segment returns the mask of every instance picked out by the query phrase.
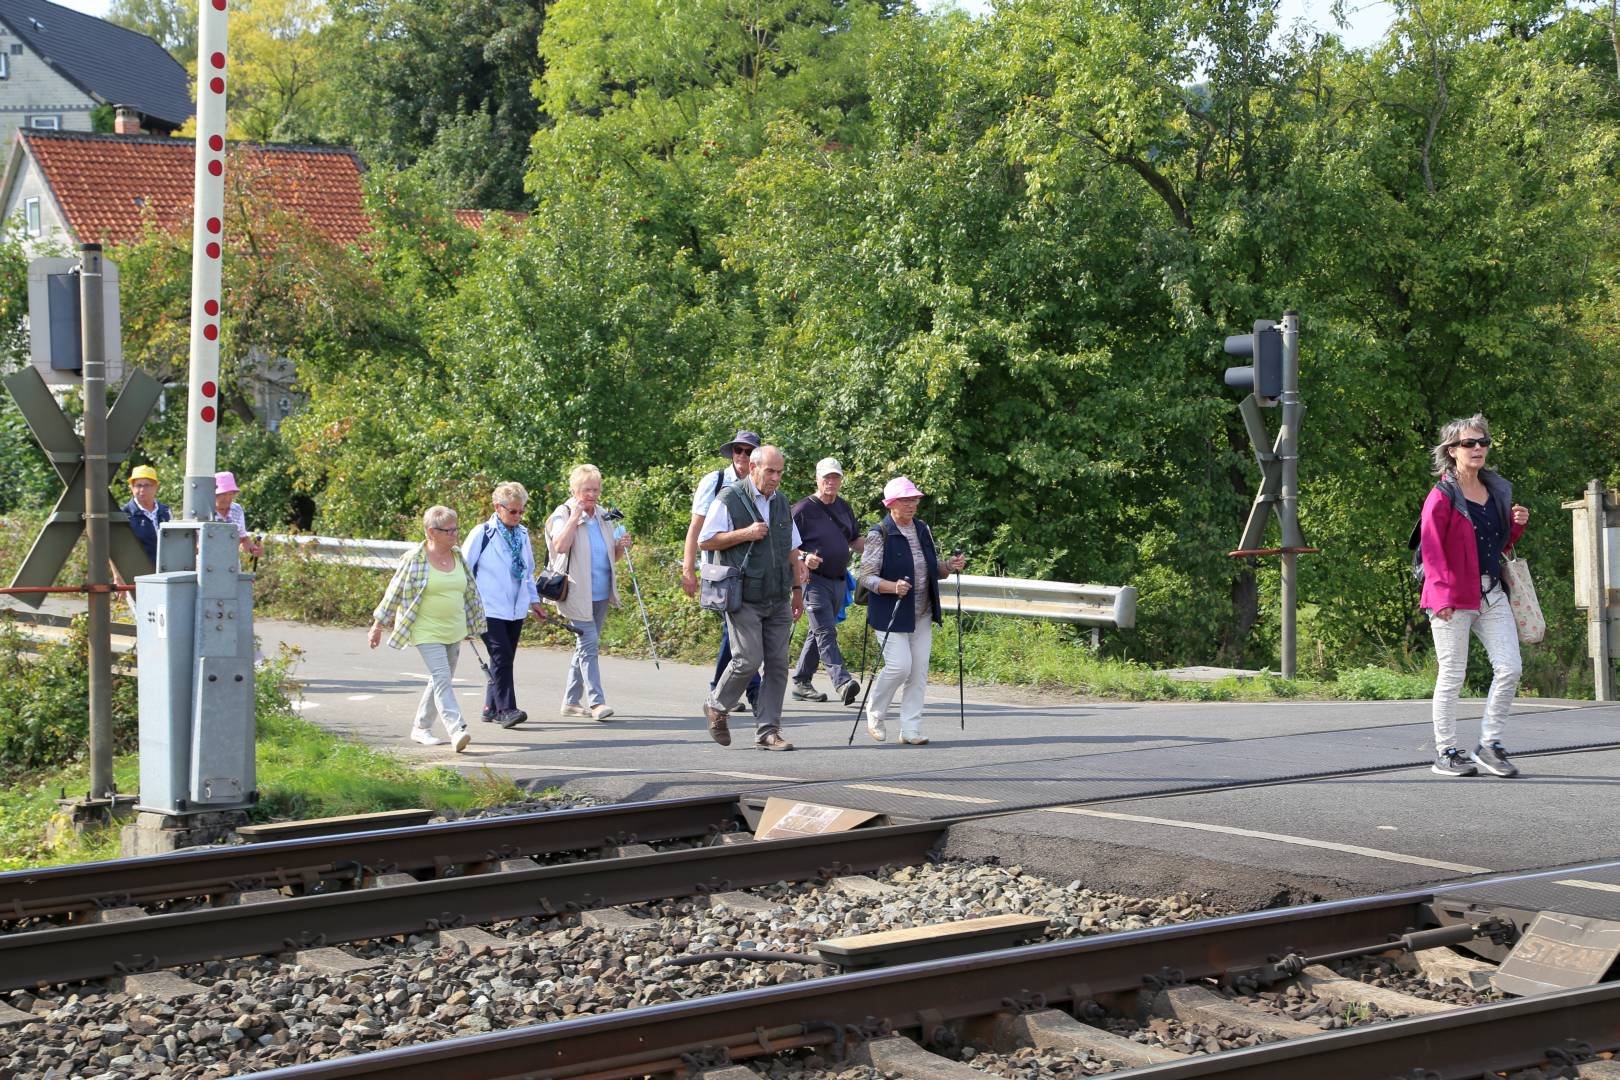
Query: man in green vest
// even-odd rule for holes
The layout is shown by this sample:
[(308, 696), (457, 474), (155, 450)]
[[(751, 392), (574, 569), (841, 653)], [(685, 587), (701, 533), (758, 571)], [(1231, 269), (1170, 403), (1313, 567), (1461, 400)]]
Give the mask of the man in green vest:
[(792, 624), (802, 615), (804, 567), (820, 565), (819, 556), (800, 553), (800, 536), (787, 499), (778, 491), (786, 462), (780, 450), (767, 444), (752, 452), (749, 477), (727, 487), (711, 503), (698, 539), (701, 550), (717, 552), (717, 562), (740, 570), (742, 600), (737, 611), (725, 614), (733, 651), (732, 662), (704, 705), (711, 736), (722, 746), (730, 745), (729, 712), (737, 706), (753, 673), (763, 668), (763, 681), (755, 716), (757, 749), (787, 752), (795, 747), (780, 734), (780, 721), (787, 683), (788, 655)]

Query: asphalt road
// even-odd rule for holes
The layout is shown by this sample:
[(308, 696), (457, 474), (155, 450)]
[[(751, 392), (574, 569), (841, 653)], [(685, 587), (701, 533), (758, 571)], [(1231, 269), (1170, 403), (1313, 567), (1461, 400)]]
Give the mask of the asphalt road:
[[(1096, 776), (1116, 776), (1132, 751), (1320, 734), (1323, 771), (1355, 765), (1329, 758), (1353, 731), (1391, 727), (1416, 758), (1427, 754), (1428, 702), (1131, 703), (1082, 701), (985, 686), (967, 687), (966, 730), (959, 730), (955, 685), (931, 685), (924, 726), (931, 745), (876, 744), (860, 729), (848, 745), (856, 711), (836, 704), (786, 703), (783, 732), (800, 747), (793, 753), (760, 753), (749, 744), (747, 715), (733, 716), (734, 745), (722, 749), (710, 740), (700, 713), (710, 671), (688, 665), (603, 657), (603, 680), (615, 717), (604, 723), (558, 716), (568, 653), (539, 648), (522, 650), (516, 668), (518, 699), (532, 719), (509, 732), (477, 721), (484, 677), (465, 649), (456, 683), (475, 736), (466, 753), (419, 746), (406, 738), (425, 677), (414, 651), (368, 650), (363, 632), (259, 620), (266, 653), (282, 642), (301, 648), (302, 711), (306, 718), (427, 765), (491, 771), (534, 786), (556, 785), (613, 799), (651, 799), (723, 791), (755, 791), (817, 781), (856, 780), (886, 788), (935, 771), (991, 769), (1016, 779), (1060, 757), (1095, 759)], [(1527, 757), (1520, 780), (1440, 778), (1423, 768), (1013, 814), (953, 829), (953, 851), (1017, 862), (1048, 875), (1131, 892), (1202, 891), (1239, 906), (1365, 893), (1463, 878), (1486, 871), (1526, 869), (1620, 856), (1620, 801), (1612, 797), (1620, 778), (1620, 748)], [(1620, 708), (1576, 702), (1520, 701), (1508, 731), (1556, 745), (1561, 725), (1620, 732)], [(1463, 708), (1465, 734), (1481, 705), (1470, 701)]]

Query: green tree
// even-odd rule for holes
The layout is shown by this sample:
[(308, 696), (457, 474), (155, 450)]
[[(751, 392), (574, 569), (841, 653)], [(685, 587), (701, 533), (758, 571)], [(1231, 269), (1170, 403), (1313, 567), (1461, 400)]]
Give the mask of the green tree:
[(198, 18), (197, 0), (112, 0), (106, 17), (109, 21), (153, 38), (185, 66), (191, 67), (196, 59)]
[(331, 73), (334, 138), (360, 148), (370, 159), (395, 169), (416, 163), (456, 207), (522, 209), (530, 204), (521, 186), (529, 141), (544, 121), (531, 90), (542, 71), (538, 42), (548, 6), (541, 0), (333, 0), (331, 26), (322, 36), (322, 50), (337, 60)]

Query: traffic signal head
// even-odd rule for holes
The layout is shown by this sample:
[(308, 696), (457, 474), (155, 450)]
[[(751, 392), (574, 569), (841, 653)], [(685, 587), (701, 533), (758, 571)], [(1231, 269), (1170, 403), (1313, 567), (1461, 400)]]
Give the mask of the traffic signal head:
[(1252, 392), (1262, 405), (1274, 405), (1282, 393), (1283, 371), (1283, 350), (1282, 335), (1275, 322), (1270, 320), (1255, 320), (1252, 333), (1226, 337), (1223, 350), (1230, 356), (1249, 358), (1251, 362), (1247, 365), (1225, 369), (1224, 383), (1229, 387)]

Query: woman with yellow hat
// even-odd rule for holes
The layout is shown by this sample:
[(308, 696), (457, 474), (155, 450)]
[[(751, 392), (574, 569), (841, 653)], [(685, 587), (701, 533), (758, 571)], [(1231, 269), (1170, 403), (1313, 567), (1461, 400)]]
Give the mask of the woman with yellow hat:
[(130, 527), (155, 569), (159, 525), (172, 519), (170, 506), (157, 501), (156, 496), (159, 485), (158, 474), (151, 465), (138, 465), (132, 469), (129, 479), (133, 497), (120, 508), (128, 517)]

